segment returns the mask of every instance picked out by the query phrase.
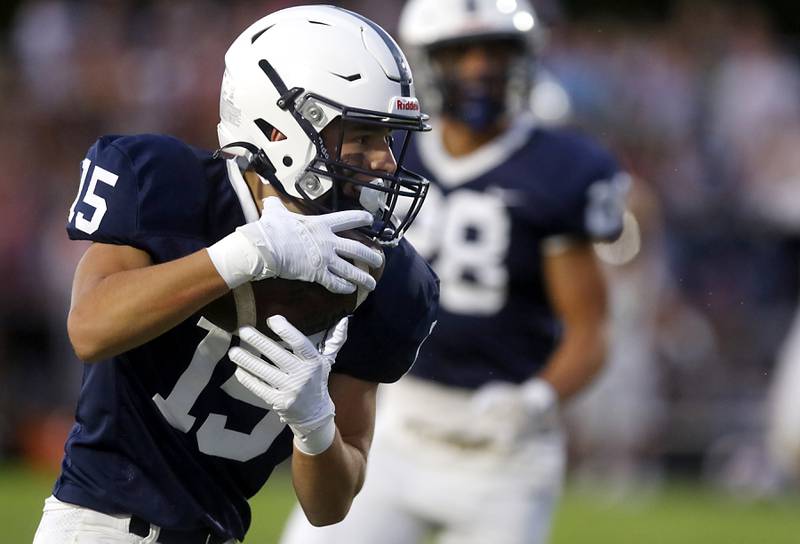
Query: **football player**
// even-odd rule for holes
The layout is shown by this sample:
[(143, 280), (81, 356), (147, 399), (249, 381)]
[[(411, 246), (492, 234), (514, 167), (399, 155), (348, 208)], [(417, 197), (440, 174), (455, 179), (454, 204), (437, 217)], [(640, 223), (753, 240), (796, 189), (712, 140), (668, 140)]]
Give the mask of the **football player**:
[(406, 544), (424, 542), (429, 531), (439, 533), (438, 542), (450, 544), (545, 543), (562, 484), (565, 461), (564, 437), (560, 428), (559, 407), (593, 381), (605, 358), (606, 288), (593, 251), (593, 242), (614, 239), (621, 231), (626, 182), (613, 157), (592, 140), (572, 131), (539, 127), (527, 111), (540, 23), (526, 0), (412, 0), (406, 4), (400, 20), (400, 36), (416, 74), (422, 103), (436, 114), (433, 132), (416, 139), (408, 161), (427, 175), (432, 184), (425, 206), (409, 235), (419, 252), (431, 261), (441, 281), (440, 311), (435, 332), (422, 347), (418, 362), (406, 377), (383, 392), (365, 487), (344, 522), (317, 530), (294, 513), (284, 534), (283, 544), (356, 543)]
[[(428, 182), (401, 167), (390, 146), (411, 133), (429, 129), (417, 102), (406, 60), (394, 41), (376, 24), (352, 12), (329, 6), (303, 6), (275, 12), (254, 23), (235, 40), (227, 52), (220, 100), (219, 151), (214, 154), (162, 135), (104, 136), (92, 146), (83, 162), (79, 193), (69, 212), (69, 237), (93, 241), (75, 272), (68, 329), (76, 353), (87, 362), (74, 426), (67, 440), (63, 465), (35, 536), (35, 543), (88, 542), (228, 543), (243, 540), (252, 518), (247, 500), (263, 486), (276, 464), (291, 456), (295, 491), (312, 524), (321, 525), (341, 521), (362, 484), (372, 434), (377, 383), (395, 381), (409, 369), (432, 326), (439, 286), (430, 268), (401, 237), (423, 202)], [(272, 278), (316, 282), (334, 293), (373, 292), (351, 316), (310, 339), (279, 315), (253, 324), (238, 296), (252, 281)], [(234, 289), (239, 323), (253, 325), (226, 331), (204, 316), (204, 306)], [(384, 251), (336, 234), (357, 228)], [(365, 269), (384, 266), (379, 285)]]

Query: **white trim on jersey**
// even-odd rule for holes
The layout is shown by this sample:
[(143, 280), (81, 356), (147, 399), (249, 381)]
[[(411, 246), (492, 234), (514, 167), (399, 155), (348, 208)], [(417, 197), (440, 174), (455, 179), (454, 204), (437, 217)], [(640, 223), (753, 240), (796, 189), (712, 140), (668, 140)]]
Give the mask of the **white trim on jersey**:
[(442, 186), (450, 188), (463, 184), (503, 164), (508, 158), (512, 154), (523, 146), (536, 126), (535, 118), (529, 113), (516, 118), (503, 134), (466, 156), (456, 157), (451, 156), (444, 148), (439, 123), (432, 122), (433, 128), (430, 134), (418, 135), (416, 139), (422, 160)]

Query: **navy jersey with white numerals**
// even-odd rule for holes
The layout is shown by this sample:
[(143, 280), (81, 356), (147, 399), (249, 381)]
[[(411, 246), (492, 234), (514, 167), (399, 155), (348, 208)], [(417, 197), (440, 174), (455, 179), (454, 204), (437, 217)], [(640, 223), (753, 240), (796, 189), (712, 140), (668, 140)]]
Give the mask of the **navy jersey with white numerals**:
[(435, 124), (433, 132), (417, 136), (406, 160), (407, 167), (428, 177), (433, 182), (423, 209), (407, 235), (421, 255), (430, 260), (441, 281), (440, 308), (435, 332), (423, 346), (411, 375), (456, 387), (476, 388), (495, 379), (518, 383), (532, 376), (544, 365), (559, 339), (560, 324), (547, 298), (542, 269), (542, 241), (555, 236), (594, 240), (610, 240), (620, 234), (627, 179), (607, 152), (582, 135), (564, 130), (537, 128), (529, 118), (518, 119), (506, 133), (466, 157), (452, 158), (444, 151)]
[[(242, 539), (251, 521), (247, 500), (265, 483), (275, 466), (291, 454), (292, 432), (233, 376), (235, 366), (226, 357), (231, 337), (195, 315), (146, 344), (103, 362), (86, 365), (73, 429), (68, 437), (62, 469), (53, 492), (58, 499), (108, 513), (135, 514), (159, 526), (180, 529), (208, 528), (222, 537)], [(235, 160), (222, 160), (165, 135), (104, 136), (90, 149), (82, 164), (80, 190), (70, 210), (67, 228), (70, 238), (136, 247), (147, 252), (155, 264), (177, 259), (213, 244), (258, 213)], [(436, 276), (406, 241), (386, 251), (385, 271), (378, 286), (351, 318), (348, 339), (332, 370), (377, 383), (395, 381), (409, 369), (433, 322), (438, 292)]]

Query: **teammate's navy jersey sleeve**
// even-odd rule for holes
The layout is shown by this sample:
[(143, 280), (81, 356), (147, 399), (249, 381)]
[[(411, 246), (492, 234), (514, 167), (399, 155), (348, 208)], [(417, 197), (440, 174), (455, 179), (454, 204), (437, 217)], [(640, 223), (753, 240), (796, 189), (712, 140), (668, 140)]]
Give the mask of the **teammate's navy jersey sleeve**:
[(208, 200), (206, 174), (192, 149), (178, 140), (167, 136), (151, 135), (103, 136), (92, 146), (81, 164), (81, 181), (78, 194), (69, 213), (67, 229), (70, 238), (137, 247), (153, 255), (160, 254), (160, 246), (170, 238), (197, 239), (204, 226), (195, 224), (206, 216), (204, 206)]
[(384, 273), (376, 288), (350, 319), (348, 339), (338, 356), (332, 371), (350, 375), (367, 381), (391, 383), (402, 377), (411, 367), (416, 359), (420, 347), (430, 333), (436, 318), (438, 306), (439, 286), (437, 277), (425, 260), (421, 258), (407, 241), (402, 240), (397, 247), (387, 249)]
[(551, 188), (558, 203), (554, 208), (552, 229), (554, 233), (572, 235), (596, 241), (606, 241), (616, 239), (621, 232), (625, 198), (629, 183), (627, 174), (622, 173), (614, 157), (599, 145), (577, 133), (554, 131), (544, 135), (545, 145), (553, 148), (553, 155), (561, 157), (543, 165), (543, 170), (557, 168), (545, 176), (556, 181)]

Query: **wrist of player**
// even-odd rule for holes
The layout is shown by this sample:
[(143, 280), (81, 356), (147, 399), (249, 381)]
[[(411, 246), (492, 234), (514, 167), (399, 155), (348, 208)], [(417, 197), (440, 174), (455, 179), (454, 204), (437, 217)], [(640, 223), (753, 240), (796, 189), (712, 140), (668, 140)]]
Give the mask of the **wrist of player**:
[(331, 414), (322, 421), (320, 425), (310, 430), (290, 424), (288, 424), (294, 435), (294, 447), (304, 454), (312, 456), (318, 455), (328, 450), (334, 441), (336, 430), (334, 415)]
[[(248, 231), (241, 227), (208, 248), (207, 252), (218, 273), (223, 279), (229, 288), (233, 289), (249, 281), (273, 277), (277, 275), (271, 260), (266, 256), (272, 253), (268, 240), (248, 235)], [(244, 225), (248, 227), (252, 225)]]
[(287, 424), (295, 435), (302, 438), (312, 435), (321, 428), (334, 419), (335, 413), (335, 406), (327, 393), (327, 388), (320, 396), (312, 401), (307, 395), (298, 396), (289, 409), (276, 409), (282, 421)]
[(538, 378), (533, 378), (523, 382), (520, 386), (520, 394), (524, 405), (529, 413), (536, 415), (544, 415), (548, 414), (557, 415), (559, 403), (558, 393), (552, 385), (544, 379)]

